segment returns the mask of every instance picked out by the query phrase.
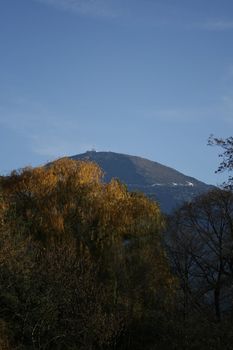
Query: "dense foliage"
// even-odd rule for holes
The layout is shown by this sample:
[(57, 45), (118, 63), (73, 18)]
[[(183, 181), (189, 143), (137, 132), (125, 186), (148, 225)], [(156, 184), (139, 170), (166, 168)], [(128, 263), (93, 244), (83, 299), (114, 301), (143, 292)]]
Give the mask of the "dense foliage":
[(1, 179), (1, 189), (2, 193), (0, 215), (1, 224), (0, 263), (0, 337), (1, 349), (134, 349), (151, 348), (154, 342), (166, 344), (166, 316), (172, 304), (172, 298), (175, 282), (170, 273), (164, 252), (161, 246), (160, 233), (164, 223), (157, 205), (140, 194), (130, 194), (125, 187), (115, 180), (106, 185), (101, 181), (102, 172), (94, 163), (62, 159), (46, 167), (23, 169)]
[(157, 205), (140, 193), (129, 193), (124, 185), (115, 180), (105, 184), (102, 180), (103, 174), (98, 166), (91, 162), (62, 159), (46, 167), (22, 169), (0, 179), (0, 350), (44, 350), (48, 349), (87, 350), (157, 350), (180, 350), (231, 349), (233, 340), (233, 192), (216, 189), (184, 205), (165, 221)]

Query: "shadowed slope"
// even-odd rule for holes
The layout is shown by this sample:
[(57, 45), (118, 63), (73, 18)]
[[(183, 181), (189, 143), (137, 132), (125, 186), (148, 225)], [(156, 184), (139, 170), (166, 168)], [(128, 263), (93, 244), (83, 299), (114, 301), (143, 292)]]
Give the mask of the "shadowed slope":
[(129, 190), (136, 191), (142, 191), (151, 198), (158, 201), (163, 211), (169, 212), (174, 208), (181, 204), (185, 201), (189, 201), (197, 195), (205, 192), (211, 189), (212, 187), (192, 177), (183, 174), (174, 169), (144, 158), (111, 152), (101, 152), (89, 151), (85, 153), (73, 156), (70, 158), (77, 160), (88, 160), (97, 163), (103, 170), (105, 174), (104, 180), (107, 182), (113, 178), (117, 178), (128, 186)]

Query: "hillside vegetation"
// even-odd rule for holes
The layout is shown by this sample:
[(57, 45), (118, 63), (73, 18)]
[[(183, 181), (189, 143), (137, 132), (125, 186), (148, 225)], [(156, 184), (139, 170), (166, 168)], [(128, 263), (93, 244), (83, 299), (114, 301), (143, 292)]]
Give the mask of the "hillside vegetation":
[(10, 350), (27, 349), (108, 350), (203, 349), (231, 349), (233, 338), (232, 324), (233, 238), (233, 194), (227, 191), (215, 190), (198, 198), (180, 209), (172, 216), (166, 219), (162, 215), (158, 206), (142, 194), (130, 192), (117, 179), (104, 184), (102, 170), (95, 164), (87, 161), (62, 159), (46, 167), (28, 168), (13, 172), (8, 176), (1, 178), (0, 223), (0, 349)]
[(174, 283), (160, 241), (160, 232), (164, 224), (158, 206), (143, 195), (129, 193), (118, 181), (112, 181), (108, 184), (103, 184), (101, 170), (92, 163), (64, 159), (54, 163), (48, 167), (28, 168), (15, 172), (1, 180), (2, 195), (1, 206), (0, 285), (0, 326), (2, 349), (108, 349), (129, 347), (135, 349), (144, 347), (144, 333), (148, 335), (148, 344), (153, 342), (151, 333), (159, 327), (161, 339), (166, 327), (163, 312), (170, 305)]

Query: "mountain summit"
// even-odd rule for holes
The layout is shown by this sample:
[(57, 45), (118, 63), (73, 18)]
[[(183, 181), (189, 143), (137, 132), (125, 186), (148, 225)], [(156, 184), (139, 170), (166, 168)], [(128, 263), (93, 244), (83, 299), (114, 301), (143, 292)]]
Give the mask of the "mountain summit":
[(192, 177), (187, 176), (170, 167), (165, 166), (159, 163), (140, 157), (130, 155), (111, 152), (104, 152), (88, 151), (85, 153), (72, 156), (69, 158), (76, 160), (88, 160), (97, 163), (102, 169), (105, 175), (104, 179), (107, 183), (113, 178), (118, 178), (121, 182), (125, 183), (130, 191), (139, 191), (143, 192), (149, 197), (159, 203), (162, 210), (167, 213), (171, 212), (176, 207), (180, 205), (184, 202), (190, 200), (199, 194), (206, 192), (212, 188), (213, 186), (208, 185)]

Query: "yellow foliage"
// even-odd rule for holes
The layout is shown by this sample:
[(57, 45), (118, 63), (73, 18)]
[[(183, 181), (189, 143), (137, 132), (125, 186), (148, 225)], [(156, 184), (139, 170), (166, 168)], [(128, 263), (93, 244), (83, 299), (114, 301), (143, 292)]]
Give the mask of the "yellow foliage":
[[(94, 333), (100, 344), (110, 343), (135, 320), (139, 322), (153, 308), (157, 311), (157, 304), (163, 305), (170, 296), (171, 287), (173, 283), (160, 242), (159, 232), (163, 226), (163, 220), (158, 205), (139, 193), (131, 193), (116, 179), (107, 184), (102, 181), (103, 173), (96, 164), (83, 161), (75, 161), (65, 158), (44, 167), (28, 168), (13, 172), (10, 176), (1, 178), (2, 198), (0, 205), (0, 217), (2, 224), (0, 232), (3, 244), (0, 243), (0, 267), (12, 272), (14, 282), (18, 276), (18, 283), (23, 292), (18, 295), (14, 288), (11, 291), (13, 299), (7, 299), (6, 304), (18, 310), (18, 297), (22, 298), (22, 308), (19, 303), (20, 311), (25, 310), (24, 320), (28, 323), (28, 331), (30, 335), (32, 321), (44, 328), (45, 345), (47, 343), (46, 337), (50, 332), (43, 317), (48, 317), (49, 324), (54, 333), (58, 332), (61, 325), (59, 311), (63, 315), (64, 331), (68, 334), (72, 330), (67, 320), (73, 317), (75, 327), (80, 327), (80, 316), (84, 325), (83, 327), (89, 336)], [(25, 308), (24, 302), (32, 303), (32, 309), (37, 298), (39, 307), (35, 312), (29, 307)], [(53, 322), (58, 317), (58, 328)], [(0, 350), (1, 346), (1, 323), (0, 325)], [(3, 338), (3, 344), (7, 344), (7, 338)], [(73, 307), (77, 303), (75, 313)], [(27, 318), (31, 312), (31, 320)], [(31, 294), (29, 299), (28, 290)], [(38, 336), (40, 340), (40, 330)]]
[(113, 180), (107, 184), (102, 183), (103, 172), (97, 165), (91, 162), (71, 160), (67, 158), (63, 158), (45, 167), (27, 168), (14, 172), (9, 176), (2, 179), (3, 199), (8, 208), (8, 215), (11, 215), (11, 225), (15, 224), (15, 230), (19, 231), (45, 241), (61, 240), (68, 236), (76, 237), (82, 244), (87, 245), (100, 242), (104, 244), (121, 243), (125, 237), (143, 236), (152, 231), (156, 234), (161, 229), (162, 220), (158, 206), (143, 195), (129, 193), (124, 185), (117, 180)]

